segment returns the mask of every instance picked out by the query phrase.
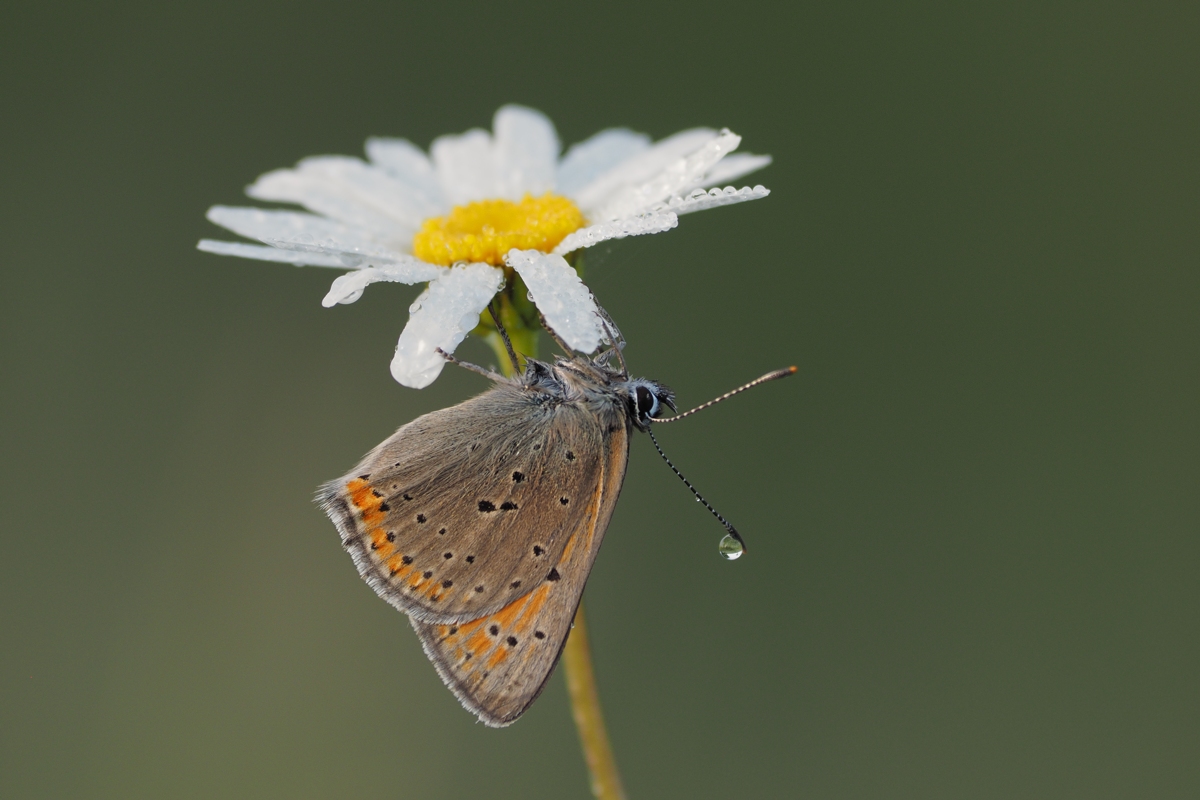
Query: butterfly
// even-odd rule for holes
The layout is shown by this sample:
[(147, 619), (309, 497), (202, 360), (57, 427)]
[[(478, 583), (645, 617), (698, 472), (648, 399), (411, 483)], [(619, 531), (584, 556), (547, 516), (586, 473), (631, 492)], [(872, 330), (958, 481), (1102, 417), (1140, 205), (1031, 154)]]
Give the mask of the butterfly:
[[(549, 363), (527, 358), (523, 373), (512, 380), (443, 354), (447, 359), (490, 376), (494, 385), (478, 397), (416, 418), (375, 448), (347, 475), (320, 487), (317, 502), (333, 521), (361, 576), (380, 596), (407, 615), (437, 673), (465, 707), (490, 727), (504, 727), (519, 718), (542, 692), (562, 652), (585, 585), (622, 489), (633, 431), (646, 431), (664, 408), (675, 410), (673, 391), (656, 381), (629, 377), (622, 358), (620, 370), (609, 365), (616, 346), (594, 358), (578, 354)], [(769, 374), (702, 407), (795, 369)], [(738, 541), (737, 531), (705, 503)]]
[(347, 476), (324, 486), (318, 500), (334, 522), (362, 577), (381, 597), (408, 615), (437, 672), (462, 703), (488, 725), (503, 726), (515, 721), (540, 694), (558, 660), (623, 483), (633, 429), (644, 430), (664, 406), (674, 408), (672, 391), (654, 381), (627, 378), (601, 361), (579, 356), (550, 364), (527, 358), (524, 374), (514, 380), (500, 378), (487, 392), (455, 406), (427, 414), (405, 425), (366, 456)]

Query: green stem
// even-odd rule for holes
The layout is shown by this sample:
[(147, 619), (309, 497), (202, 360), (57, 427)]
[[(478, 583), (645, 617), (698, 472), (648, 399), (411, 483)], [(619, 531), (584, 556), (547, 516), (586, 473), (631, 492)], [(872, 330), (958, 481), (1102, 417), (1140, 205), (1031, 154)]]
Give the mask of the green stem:
[[(573, 717), (577, 727), (585, 762), (589, 770), (592, 793), (599, 800), (625, 800), (625, 795), (603, 718), (588, 638), (582, 601), (579, 606), (563, 652), (563, 661)], [(516, 323), (510, 298), (501, 295), (500, 314), (517, 354), (537, 357), (538, 331)], [(513, 377), (515, 372), (502, 339), (494, 327), (482, 327), (476, 331), (493, 348), (501, 369), (506, 376)]]
[(625, 800), (625, 794), (604, 723), (592, 661), (582, 601), (577, 610), (572, 628), (564, 649), (563, 658), (573, 715), (579, 734), (584, 757), (590, 773), (592, 794), (599, 800)]

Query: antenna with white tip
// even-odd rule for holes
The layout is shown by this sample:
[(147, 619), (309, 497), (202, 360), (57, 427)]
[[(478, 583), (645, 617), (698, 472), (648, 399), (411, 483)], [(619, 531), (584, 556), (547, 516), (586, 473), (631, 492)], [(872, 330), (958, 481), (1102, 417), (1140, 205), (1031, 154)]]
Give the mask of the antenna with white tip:
[(666, 418), (649, 418), (650, 422), (661, 423), (672, 422), (691, 415), (756, 386), (786, 377), (796, 373), (798, 369), (795, 365), (768, 373), (750, 382), (701, 405), (682, 413)]

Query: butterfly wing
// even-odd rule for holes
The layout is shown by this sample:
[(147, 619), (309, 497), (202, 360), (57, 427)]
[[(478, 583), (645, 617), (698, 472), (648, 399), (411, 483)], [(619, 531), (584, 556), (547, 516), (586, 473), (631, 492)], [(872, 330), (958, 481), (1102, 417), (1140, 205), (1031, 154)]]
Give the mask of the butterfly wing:
[(501, 383), (474, 399), (423, 416), (406, 425), (367, 455), (351, 473), (322, 487), (317, 499), (336, 525), (363, 578), (382, 597), (417, 620), (433, 623), (461, 623), (500, 611), (539, 586), (562, 560), (563, 552), (608, 464), (598, 454), (611, 424), (602, 428), (597, 414), (572, 403), (549, 403), (537, 390), (514, 383)]
[(564, 646), (588, 576), (616, 504), (627, 464), (630, 430), (626, 424), (601, 425), (593, 432), (601, 438), (602, 446), (596, 450), (599, 469), (596, 478), (572, 516), (572, 524), (552, 569), (535, 588), (494, 612), (458, 624), (422, 622), (415, 618), (411, 619), (427, 654), (443, 679), (466, 708), (491, 727), (502, 727), (516, 720), (537, 698), (551, 675)]

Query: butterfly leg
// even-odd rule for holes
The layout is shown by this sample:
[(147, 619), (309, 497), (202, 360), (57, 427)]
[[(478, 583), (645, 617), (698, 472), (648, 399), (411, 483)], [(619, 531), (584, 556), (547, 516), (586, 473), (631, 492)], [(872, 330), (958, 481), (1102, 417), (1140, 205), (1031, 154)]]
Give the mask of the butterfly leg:
[(450, 354), (440, 348), (436, 348), (436, 352), (449, 362), (461, 367), (477, 373), (497, 382), (507, 382), (508, 379), (499, 374), (487, 369), (471, 363), (462, 361)]
[(602, 319), (601, 324), (612, 346), (611, 350), (607, 351), (605, 355), (615, 353), (621, 366), (621, 371), (623, 376), (628, 377), (628, 369), (622, 353), (623, 341), (619, 341), (610, 328), (607, 320)]
[(492, 317), (498, 332), (502, 339), (506, 349), (512, 365), (514, 374), (518, 374), (522, 371), (510, 338), (501, 320), (494, 301), (489, 303), (488, 310)]
[(550, 326), (544, 316), (539, 311), (539, 320), (542, 326), (564, 352), (568, 357), (572, 357), (576, 354), (557, 333)]

